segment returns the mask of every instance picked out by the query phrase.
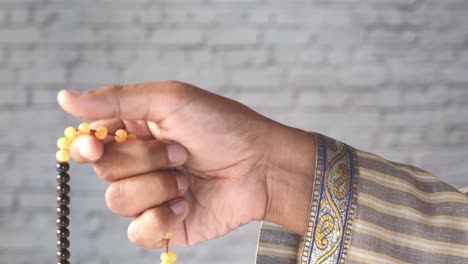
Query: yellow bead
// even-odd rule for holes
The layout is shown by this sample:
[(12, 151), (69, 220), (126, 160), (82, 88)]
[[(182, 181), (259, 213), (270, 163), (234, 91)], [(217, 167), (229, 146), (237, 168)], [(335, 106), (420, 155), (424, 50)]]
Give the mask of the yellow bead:
[(129, 135), (128, 133), (127, 140), (136, 140), (137, 138), (138, 137), (134, 134), (130, 133)]
[(164, 239), (168, 240), (173, 238), (174, 236), (174, 232), (172, 231), (170, 231), (166, 233), (164, 237)]
[(70, 142), (66, 137), (62, 137), (58, 139), (57, 143), (57, 147), (62, 150), (69, 150), (71, 142), (70, 144)]
[(95, 134), (96, 138), (100, 140), (104, 140), (107, 136), (108, 132), (107, 128), (103, 126), (99, 126), (96, 130)]
[(66, 162), (70, 159), (70, 155), (69, 151), (65, 150), (58, 150), (56, 153), (56, 157), (57, 161), (62, 162)]
[(174, 252), (168, 252), (169, 260), (171, 262), (175, 262), (177, 259), (177, 254)]
[(120, 129), (115, 132), (115, 141), (120, 143), (121, 142), (125, 142), (127, 139), (127, 133), (125, 130), (121, 129)]
[(173, 264), (173, 262), (166, 261), (162, 261), (162, 262), (159, 263), (161, 264)]
[(169, 254), (165, 252), (161, 254), (160, 258), (162, 262), (166, 262), (169, 261)]
[(78, 135), (78, 133), (75, 128), (71, 127), (67, 127), (65, 130), (64, 134), (65, 136), (70, 142), (74, 140)]
[(88, 123), (81, 123), (78, 128), (80, 136), (81, 135), (89, 135), (90, 133), (90, 127)]

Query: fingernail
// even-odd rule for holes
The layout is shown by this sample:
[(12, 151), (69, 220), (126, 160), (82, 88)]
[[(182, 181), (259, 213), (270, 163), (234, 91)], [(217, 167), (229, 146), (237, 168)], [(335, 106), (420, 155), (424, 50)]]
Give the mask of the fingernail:
[(63, 93), (66, 92), (72, 95), (73, 95), (77, 96), (81, 94), (79, 91), (64, 89), (63, 89), (59, 91), (59, 93)]
[(82, 145), (80, 145), (78, 149), (81, 156), (85, 158), (88, 158), (89, 159), (91, 155), (91, 152), (88, 146)]
[(188, 205), (186, 201), (183, 199), (178, 199), (173, 202), (169, 204), (169, 206), (172, 211), (175, 215), (180, 215), (184, 214), (184, 212), (188, 209)]
[(179, 164), (183, 163), (186, 160), (187, 156), (187, 152), (184, 147), (183, 147), (179, 144), (169, 144), (167, 147), (168, 157), (169, 161), (173, 164)]
[(177, 181), (178, 191), (181, 193), (185, 193), (187, 190), (189, 186), (189, 181), (187, 176), (186, 175), (178, 174), (175, 176)]

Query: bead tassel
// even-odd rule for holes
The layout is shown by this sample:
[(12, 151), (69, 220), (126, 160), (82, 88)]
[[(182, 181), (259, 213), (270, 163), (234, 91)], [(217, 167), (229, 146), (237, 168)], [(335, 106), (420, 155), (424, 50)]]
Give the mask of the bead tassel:
[[(71, 157), (69, 151), (71, 145), (74, 139), (80, 135), (93, 135), (100, 140), (104, 140), (110, 135), (106, 127), (100, 126), (95, 130), (90, 128), (89, 124), (83, 123), (76, 129), (72, 127), (67, 127), (64, 132), (64, 137), (59, 138), (56, 145), (59, 149), (56, 154), (56, 158), (58, 162), (56, 166), (57, 174), (56, 178), (57, 182), (57, 207), (56, 211), (57, 215), (57, 229), (56, 233), (57, 237), (57, 258), (58, 264), (69, 264), (70, 252), (68, 249), (70, 245), (69, 237), (70, 233), (68, 227), (70, 223), (69, 215), (70, 211), (69, 205), (70, 201), (69, 195), (71, 188), (69, 184), (70, 176), (68, 173), (70, 166), (68, 162)], [(174, 232), (170, 230), (164, 237), (166, 244), (166, 248), (165, 252), (161, 254), (161, 264), (173, 264), (177, 259), (177, 253), (169, 251), (169, 246), (170, 240), (174, 236)], [(122, 129), (118, 129), (113, 136), (114, 140), (119, 143), (129, 140), (136, 140), (137, 136)]]

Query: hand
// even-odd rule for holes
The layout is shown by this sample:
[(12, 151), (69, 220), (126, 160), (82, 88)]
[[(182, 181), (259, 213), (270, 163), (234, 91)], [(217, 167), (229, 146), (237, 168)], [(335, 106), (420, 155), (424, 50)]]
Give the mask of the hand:
[[(59, 93), (58, 100), (63, 109), (73, 115), (84, 119), (97, 120), (92, 126), (105, 125), (112, 131), (122, 128), (137, 135), (140, 140), (117, 143), (103, 143), (91, 136), (81, 136), (74, 141), (71, 149), (72, 157), (79, 162), (92, 162), (97, 175), (111, 183), (106, 193), (106, 202), (111, 211), (122, 216), (135, 218), (129, 226), (128, 235), (132, 242), (142, 247), (159, 248), (164, 246), (162, 238), (167, 231), (174, 230), (176, 235), (172, 241), (176, 245), (189, 246), (199, 242), (216, 238), (254, 220), (270, 220), (290, 227), (294, 230), (302, 231), (304, 222), (291, 224), (291, 218), (306, 219), (308, 198), (297, 201), (297, 192), (307, 196), (309, 190), (299, 177), (286, 177), (288, 173), (312, 179), (313, 170), (307, 160), (315, 160), (313, 139), (306, 133), (281, 125), (262, 116), (241, 104), (184, 83), (174, 82), (163, 82), (132, 85), (124, 87), (108, 87), (80, 95), (65, 91)], [(295, 198), (293, 206), (301, 209), (297, 216), (284, 216), (296, 212), (287, 201)], [(285, 194), (292, 197), (283, 199)]]

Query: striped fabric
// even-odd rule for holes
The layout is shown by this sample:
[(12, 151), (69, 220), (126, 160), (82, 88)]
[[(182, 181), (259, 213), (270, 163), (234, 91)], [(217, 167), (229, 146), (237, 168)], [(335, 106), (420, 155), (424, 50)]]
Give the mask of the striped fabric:
[(412, 166), (388, 161), (376, 155), (354, 149), (338, 141), (316, 134), (318, 148), (315, 178), (311, 200), (310, 215), (307, 234), (298, 235), (272, 223), (263, 223), (258, 242), (257, 264), (350, 263), (354, 264), (371, 263), (468, 263), (468, 196), (443, 182), (429, 173)]

